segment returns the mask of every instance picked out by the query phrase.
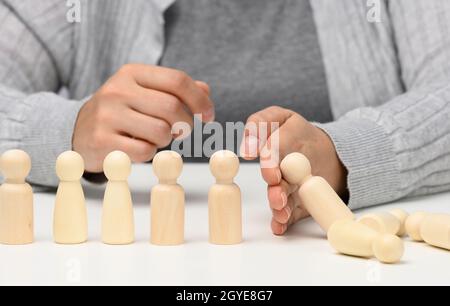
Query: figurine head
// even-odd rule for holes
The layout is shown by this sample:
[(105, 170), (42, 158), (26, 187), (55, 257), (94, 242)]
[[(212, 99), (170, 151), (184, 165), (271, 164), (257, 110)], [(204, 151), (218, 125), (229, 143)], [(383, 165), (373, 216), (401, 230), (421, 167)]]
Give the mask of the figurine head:
[(84, 172), (84, 163), (83, 159), (79, 153), (72, 151), (68, 151), (61, 154), (58, 158), (56, 162), (56, 171), (57, 175), (61, 181), (76, 181), (80, 180)]
[(155, 174), (158, 178), (161, 183), (175, 183), (180, 176), (183, 168), (183, 161), (181, 156), (177, 152), (171, 151), (162, 151), (155, 156), (153, 160), (153, 170)]
[(26, 152), (19, 150), (11, 150), (4, 153), (0, 158), (0, 168), (5, 178), (8, 180), (20, 182), (24, 182), (26, 178), (29, 174), (31, 170), (31, 160), (29, 156)]
[(312, 172), (311, 165), (308, 159), (303, 154), (299, 153), (293, 153), (286, 156), (283, 160), (280, 166), (283, 177), (288, 183), (300, 185), (307, 177), (311, 176)]
[(104, 161), (103, 166), (104, 172), (109, 181), (126, 181), (131, 173), (131, 161), (129, 157), (126, 153), (119, 151), (114, 151), (107, 155)]
[(226, 151), (219, 151), (214, 154), (213, 155), (210, 160), (210, 169), (212, 174), (218, 182), (232, 182), (238, 173), (240, 165), (238, 156), (234, 153), (230, 151), (224, 150)]

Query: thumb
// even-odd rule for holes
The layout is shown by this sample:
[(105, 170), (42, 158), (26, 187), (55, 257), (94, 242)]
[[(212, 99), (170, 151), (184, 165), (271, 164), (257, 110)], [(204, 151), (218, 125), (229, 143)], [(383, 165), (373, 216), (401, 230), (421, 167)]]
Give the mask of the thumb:
[(208, 96), (211, 94), (210, 86), (206, 83), (202, 81), (197, 81), (195, 82), (197, 86), (201, 88)]
[(280, 164), (282, 159), (286, 157), (289, 154), (293, 152), (294, 148), (293, 144), (294, 144), (298, 135), (294, 132), (297, 128), (302, 126), (302, 120), (297, 120), (297, 117), (292, 116), (285, 122), (274, 132), (270, 136), (262, 147), (259, 155), (261, 172), (264, 179), (269, 185), (274, 185), (279, 183), (281, 176)]
[(268, 139), (293, 116), (294, 112), (290, 110), (279, 107), (270, 107), (254, 114), (248, 118), (245, 128), (242, 142), (240, 152), (241, 157), (247, 160), (254, 160), (260, 157), (261, 150), (266, 144)]

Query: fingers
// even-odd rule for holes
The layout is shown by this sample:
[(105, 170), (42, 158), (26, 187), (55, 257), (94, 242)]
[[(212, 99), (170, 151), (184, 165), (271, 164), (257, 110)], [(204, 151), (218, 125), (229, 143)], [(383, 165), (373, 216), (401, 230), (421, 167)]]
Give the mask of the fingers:
[(309, 215), (308, 213), (301, 204), (299, 196), (297, 190), (292, 193), (288, 200), (288, 203), (285, 209), (279, 210), (273, 210), (273, 216), (272, 220), (271, 225), (272, 230), (275, 235), (284, 235), (288, 228), (292, 225), (305, 218)]
[(257, 135), (254, 134), (258, 132), (250, 132), (250, 129), (246, 126), (240, 149), (240, 154), (243, 159), (248, 160), (256, 160), (259, 155), (260, 142)]
[(302, 131), (306, 133), (308, 132), (308, 128), (307, 124), (310, 124), (302, 117), (297, 115), (293, 115), (279, 127), (279, 129), (271, 135), (268, 139), (266, 143), (261, 150), (262, 154), (266, 160), (278, 160), (280, 161), (289, 154), (293, 152), (301, 152), (307, 156), (309, 152), (305, 152), (306, 147), (299, 140), (301, 137), (297, 131)]
[(125, 110), (122, 115), (122, 119), (117, 122), (118, 132), (128, 135), (128, 136), (142, 140), (154, 145), (158, 148), (163, 148), (169, 145), (173, 138), (169, 124), (163, 120), (153, 117), (144, 115), (138, 112), (131, 110)]
[[(181, 122), (187, 123), (192, 129), (193, 125), (193, 117), (188, 111), (186, 107), (176, 96), (159, 91), (141, 88), (138, 89), (139, 95), (128, 102), (131, 108), (145, 115), (158, 118), (167, 122), (172, 127)], [(187, 134), (182, 136), (188, 136)]]
[(196, 81), (197, 86), (199, 86), (209, 97), (211, 93), (210, 86), (206, 83), (202, 81)]
[(298, 190), (298, 186), (291, 185), (289, 184), (284, 180), (282, 180), (280, 184), (275, 186), (269, 186), (268, 189), (268, 196), (270, 207), (271, 209), (280, 211), (284, 209), (287, 205), (288, 203), (288, 199), (291, 195), (293, 193), (297, 191)]
[(287, 205), (283, 208), (279, 210), (272, 209), (273, 216), (274, 220), (282, 224), (287, 224), (288, 226), (289, 220), (290, 220), (293, 213), (296, 208), (293, 198), (293, 196), (289, 196), (288, 199)]
[(274, 235), (278, 235), (279, 236), (283, 235), (287, 231), (288, 227), (286, 224), (282, 224), (278, 222), (274, 219), (272, 219), (271, 226), (272, 231)]
[(306, 155), (310, 154), (305, 146), (298, 140), (299, 136), (297, 131), (307, 130), (303, 127), (306, 121), (301, 116), (291, 116), (279, 129), (272, 133), (266, 143), (260, 151), (260, 164), (262, 176), (268, 185), (277, 185), (282, 174), (279, 165), (284, 157), (293, 152), (301, 152)]
[(256, 159), (259, 155), (261, 166), (261, 173), (263, 178), (269, 186), (274, 186), (279, 184), (282, 176), (279, 167), (279, 163), (280, 159), (276, 153), (278, 149), (279, 144), (278, 140), (279, 130), (292, 118), (295, 113), (289, 110), (278, 107), (271, 107), (253, 115), (248, 119), (244, 136), (243, 142), (241, 146), (241, 155), (244, 159), (251, 160)]
[(295, 114), (294, 112), (280, 107), (270, 107), (250, 116), (247, 121), (244, 134), (243, 142), (241, 146), (241, 156), (246, 159), (253, 160), (259, 156), (260, 151), (265, 145), (267, 140), (272, 134)]
[(269, 168), (261, 167), (261, 173), (264, 180), (269, 186), (275, 186), (279, 184), (280, 184), (282, 177), (281, 171), (279, 167), (273, 168)]
[(114, 150), (119, 150), (124, 152), (128, 154), (133, 163), (140, 163), (149, 161), (153, 158), (157, 151), (157, 148), (153, 145), (145, 141), (124, 136), (117, 135), (116, 137), (111, 140), (111, 144)]
[(165, 92), (176, 96), (181, 101), (186, 104), (192, 113), (193, 114), (201, 114), (203, 122), (209, 122), (214, 120), (215, 114), (214, 106), (208, 95), (206, 94), (205, 90), (199, 87), (196, 82), (185, 73), (180, 71), (169, 68), (145, 65), (133, 64), (123, 66), (122, 73), (132, 75), (137, 84), (148, 89), (151, 89)]
[(299, 221), (304, 219), (308, 217), (308, 213), (304, 210), (300, 208), (296, 208), (292, 214), (290, 220), (286, 223), (282, 223), (278, 221), (274, 218), (272, 218), (271, 227), (272, 231), (274, 235), (283, 235), (288, 231), (289, 227), (295, 224)]

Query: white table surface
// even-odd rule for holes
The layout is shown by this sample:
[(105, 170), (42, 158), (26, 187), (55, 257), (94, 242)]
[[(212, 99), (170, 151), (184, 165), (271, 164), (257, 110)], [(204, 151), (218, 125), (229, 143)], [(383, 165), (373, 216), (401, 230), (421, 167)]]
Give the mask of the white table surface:
[[(135, 207), (136, 243), (128, 246), (107, 246), (100, 243), (100, 225), (103, 188), (87, 186), (85, 190), (89, 213), (89, 243), (75, 246), (56, 245), (52, 241), (52, 221), (54, 193), (35, 194), (35, 221), (36, 243), (26, 246), (0, 246), (0, 285), (35, 285), (121, 285), (302, 285), (325, 284), (383, 285), (394, 284), (450, 284), (450, 252), (407, 241), (404, 260), (398, 265), (383, 265), (374, 260), (359, 259), (335, 254), (317, 225), (310, 220), (303, 221), (292, 228), (286, 237), (272, 236), (270, 229), (271, 216), (266, 199), (266, 189), (256, 165), (242, 165), (237, 180), (243, 195), (243, 213), (245, 242), (236, 246), (216, 246), (208, 244), (207, 192), (213, 180), (206, 164), (186, 164), (180, 182), (186, 190), (186, 244), (176, 247), (157, 247), (149, 244), (149, 207), (150, 189), (157, 182), (149, 165), (134, 166), (130, 182)], [(450, 193), (421, 198), (417, 198), (365, 211), (384, 211), (394, 207), (401, 207), (411, 212), (421, 210), (450, 213)]]

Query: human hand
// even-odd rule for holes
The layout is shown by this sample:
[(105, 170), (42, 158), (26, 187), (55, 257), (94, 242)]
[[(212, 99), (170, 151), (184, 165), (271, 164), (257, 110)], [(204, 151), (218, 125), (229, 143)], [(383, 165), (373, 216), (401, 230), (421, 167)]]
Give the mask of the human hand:
[(124, 66), (102, 86), (82, 108), (79, 112), (73, 135), (73, 149), (82, 155), (85, 161), (86, 171), (93, 173), (101, 173), (103, 160), (111, 151), (120, 150), (128, 154), (133, 162), (146, 162), (152, 159), (158, 148), (163, 148), (170, 144), (173, 138), (184, 137), (189, 135), (172, 135), (174, 123), (185, 122), (192, 128), (193, 124), (193, 115), (200, 114), (205, 122), (213, 121), (215, 115), (214, 106), (209, 97), (209, 88), (206, 83), (195, 81), (184, 72), (162, 67), (134, 64), (129, 64)]
[[(299, 152), (305, 155), (311, 161), (313, 175), (324, 177), (337, 193), (341, 196), (345, 196), (347, 188), (346, 184), (347, 172), (337, 155), (334, 145), (329, 137), (324, 131), (310, 123), (300, 115), (292, 111), (279, 107), (271, 107), (251, 115), (248, 120), (241, 149), (241, 156), (246, 159), (253, 160), (260, 156), (261, 162), (261, 170), (263, 178), (268, 185), (268, 197), (273, 216), (271, 227), (274, 234), (283, 235), (287, 230), (289, 226), (308, 216), (308, 212), (303, 207), (298, 194), (298, 186), (290, 184), (283, 179), (279, 165), (283, 158), (292, 152)], [(265, 164), (265, 160), (271, 160), (274, 164)]]

